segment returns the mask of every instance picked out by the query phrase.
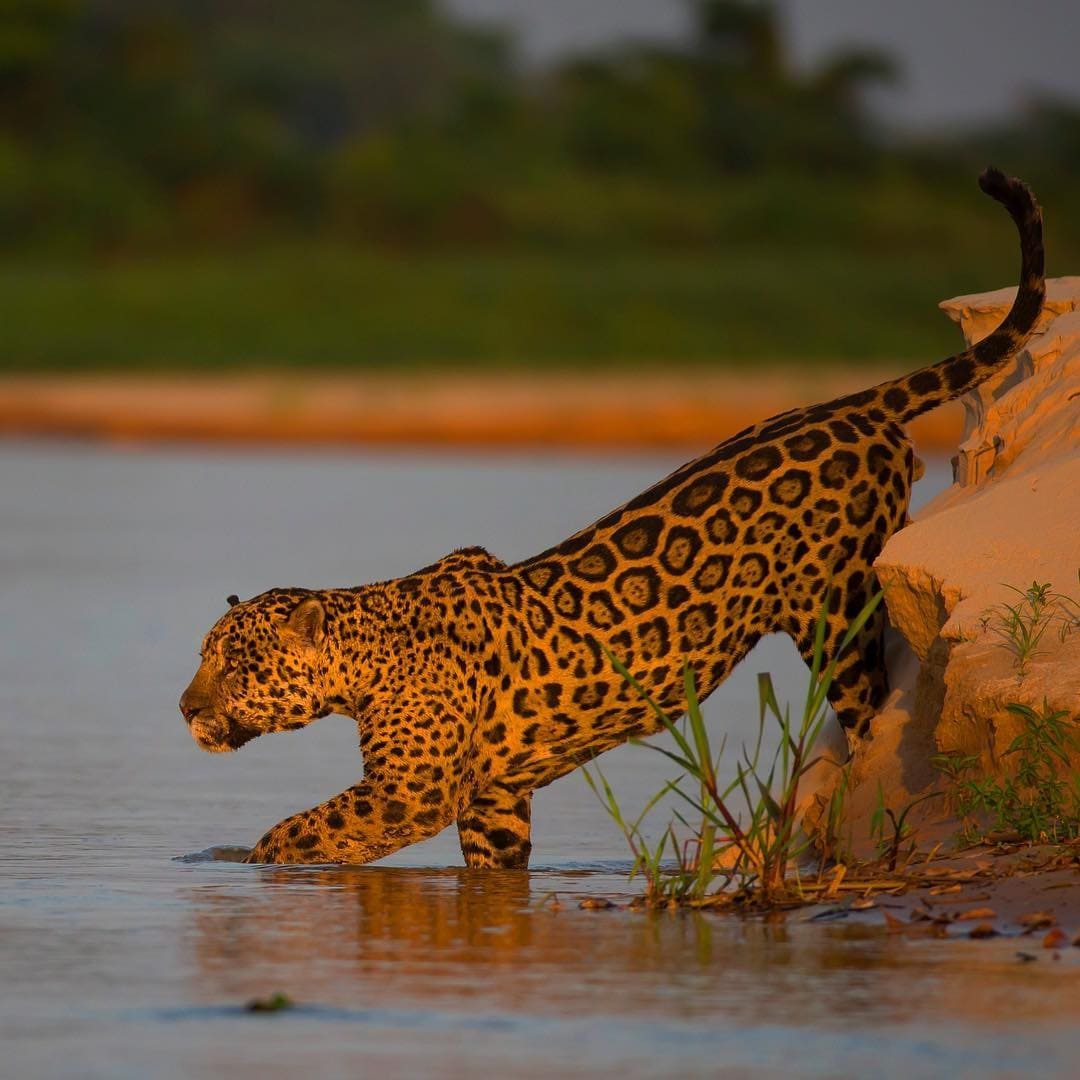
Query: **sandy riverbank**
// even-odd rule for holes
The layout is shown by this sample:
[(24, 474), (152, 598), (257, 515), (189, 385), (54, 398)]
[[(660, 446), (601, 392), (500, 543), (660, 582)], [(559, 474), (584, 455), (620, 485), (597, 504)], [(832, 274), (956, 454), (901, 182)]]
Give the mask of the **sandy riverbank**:
[[(756, 375), (700, 372), (575, 374), (281, 375), (141, 375), (0, 377), (0, 435), (102, 439), (107, 441), (492, 448), (650, 449), (709, 446), (768, 415), (863, 388), (896, 372), (829, 369), (803, 372), (771, 369)], [(953, 403), (918, 420), (911, 429), (920, 450), (943, 452), (955, 447), (960, 433), (961, 408)]]

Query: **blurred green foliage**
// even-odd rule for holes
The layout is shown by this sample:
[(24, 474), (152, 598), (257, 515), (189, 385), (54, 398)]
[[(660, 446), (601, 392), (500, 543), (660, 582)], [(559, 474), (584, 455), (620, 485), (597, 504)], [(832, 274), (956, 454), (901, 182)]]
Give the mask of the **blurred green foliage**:
[[(0, 0), (0, 216), (4, 367), (71, 366), (152, 362), (300, 362), (304, 349), (284, 326), (282, 307), (307, 294), (304, 266), (318, 266), (341, 287), (342, 302), (364, 291), (353, 318), (329, 318), (340, 334), (306, 356), (335, 364), (499, 358), (509, 363), (665, 355), (677, 359), (763, 355), (894, 355), (923, 349), (926, 336), (900, 327), (944, 293), (1003, 285), (1012, 274), (1012, 249), (973, 186), (987, 159), (1030, 178), (1050, 210), (1052, 251), (1079, 254), (1080, 109), (1063, 102), (1034, 103), (1021, 124), (938, 143), (888, 142), (871, 124), (861, 104), (866, 86), (898, 75), (888, 56), (850, 49), (809, 74), (796, 74), (785, 54), (774, 7), (742, 0), (696, 0), (694, 36), (682, 47), (624, 46), (530, 73), (515, 62), (512, 42), (503, 32), (455, 22), (427, 0)], [(894, 303), (875, 350), (868, 332), (843, 335), (843, 296), (855, 290), (875, 313)], [(750, 309), (784, 310), (786, 289), (810, 297), (801, 335), (750, 324)], [(213, 283), (236, 274), (257, 280), (265, 258), (275, 284), (245, 291), (231, 323)], [(199, 306), (226, 331), (201, 337), (168, 327)], [(157, 321), (140, 322), (140, 284), (174, 298)], [(582, 290), (576, 303), (552, 300), (533, 318), (525, 295), (566, 296), (559, 274)], [(419, 326), (383, 334), (381, 313), (410, 310)], [(724, 289), (743, 295), (749, 280), (763, 289), (759, 303), (724, 304)], [(31, 316), (51, 301), (71, 317), (51, 326)], [(468, 283), (487, 277), (496, 283), (480, 300)], [(100, 339), (95, 332), (109, 312), (119, 322)], [(913, 269), (901, 282), (888, 266)]]
[(321, 243), (153, 258), (132, 258), (93, 265), (28, 259), (0, 261), (4, 369), (29, 373), (36, 370), (269, 368), (294, 366), (427, 368), (628, 367), (675, 363), (756, 367), (776, 361), (906, 363), (952, 352), (960, 341), (955, 328), (932, 310), (937, 297), (954, 295), (981, 278), (988, 284), (1004, 282), (1016, 267), (1000, 253), (994, 263), (928, 263), (923, 254), (869, 253), (856, 260), (847, 252), (746, 250), (736, 260), (724, 254), (647, 252), (583, 253), (572, 259), (560, 252), (370, 252)]

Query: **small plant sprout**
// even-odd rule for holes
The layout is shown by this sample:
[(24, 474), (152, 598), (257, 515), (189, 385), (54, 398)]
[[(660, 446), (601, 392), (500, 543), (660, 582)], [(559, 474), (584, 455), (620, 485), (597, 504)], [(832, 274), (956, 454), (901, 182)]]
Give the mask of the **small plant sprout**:
[[(635, 819), (627, 819), (603, 773), (594, 765), (595, 777), (585, 768), (586, 781), (624, 834), (634, 857), (632, 875), (641, 872), (646, 878), (646, 902), (655, 905), (686, 903), (700, 905), (739, 896), (766, 907), (787, 900), (799, 891), (787, 878), (788, 866), (811, 846), (799, 828), (799, 783), (818, 759), (810, 756), (829, 714), (827, 696), (840, 656), (853, 643), (883, 597), (878, 592), (855, 617), (831, 663), (824, 664), (827, 602), (818, 617), (808, 690), (801, 717), (794, 723), (789, 708), (780, 708), (769, 675), (759, 675), (759, 708), (757, 740), (752, 748), (744, 747), (735, 767), (735, 777), (723, 788), (717, 778), (725, 740), (714, 750), (701, 712), (693, 669), (684, 664), (684, 686), (687, 709), (682, 723), (671, 719), (637, 679), (615, 656), (608, 655), (615, 669), (639, 693), (675, 741), (675, 749), (632, 740), (669, 758), (680, 773), (653, 796)], [(643, 835), (643, 822), (662, 797), (669, 794), (681, 801), (685, 812), (674, 811), (675, 820), (687, 831), (687, 839), (679, 841), (673, 821), (651, 846)], [(770, 759), (763, 751), (763, 735), (769, 719), (779, 726), (780, 742)], [(829, 813), (839, 822), (843, 793)]]
[(1018, 677), (1022, 679), (1027, 674), (1029, 662), (1035, 656), (1046, 633), (1052, 626), (1056, 626), (1059, 640), (1064, 641), (1072, 632), (1080, 627), (1080, 603), (1065, 594), (1053, 592), (1050, 583), (1033, 582), (1026, 590), (1006, 585), (1018, 598), (1015, 603), (1004, 602), (988, 609), (979, 621), (983, 629), (995, 635), (1003, 646), (1012, 653)]
[[(915, 848), (914, 838), (916, 830), (906, 822), (908, 815), (917, 805), (936, 797), (940, 797), (944, 793), (936, 791), (925, 794), (909, 802), (898, 815), (886, 805), (883, 791), (879, 780), (877, 791), (877, 804), (870, 823), (870, 835), (874, 839), (878, 856), (885, 864), (890, 873), (896, 870), (902, 845), (908, 840), (913, 840), (907, 858), (914, 854)], [(885, 823), (887, 819), (892, 831), (886, 835)]]

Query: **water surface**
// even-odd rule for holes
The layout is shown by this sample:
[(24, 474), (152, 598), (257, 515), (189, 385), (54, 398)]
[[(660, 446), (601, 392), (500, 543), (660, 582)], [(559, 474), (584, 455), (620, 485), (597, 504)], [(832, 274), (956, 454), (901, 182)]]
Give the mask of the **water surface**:
[[(798, 913), (781, 922), (578, 909), (588, 894), (629, 898), (626, 848), (579, 776), (568, 776), (536, 796), (533, 871), (495, 874), (464, 871), (453, 830), (371, 867), (256, 868), (186, 857), (217, 844), (251, 844), (271, 823), (355, 783), (361, 766), (352, 722), (332, 716), (302, 732), (257, 740), (237, 755), (203, 755), (188, 736), (175, 704), (195, 665), (199, 640), (233, 591), (245, 597), (273, 585), (339, 586), (397, 576), (464, 544), (481, 543), (509, 561), (546, 548), (678, 464), (674, 459), (546, 460), (155, 452), (0, 443), (0, 1074), (15, 1077), (355, 1076), (359, 1074), (548, 1076), (576, 1071), (605, 1076), (1072, 1075), (1080, 1044), (1073, 1022), (1080, 999), (1080, 968), (1072, 955), (1021, 965), (1016, 942), (922, 941), (892, 938), (874, 927), (812, 922)], [(738, 741), (753, 730), (756, 671), (772, 670), (783, 697), (802, 693), (804, 669), (789, 642), (770, 638), (708, 703), (713, 729)], [(606, 773), (631, 809), (669, 775), (662, 758), (624, 747), (604, 757)], [(252, 1017), (243, 1004), (281, 989), (299, 1004), (292, 1012)]]

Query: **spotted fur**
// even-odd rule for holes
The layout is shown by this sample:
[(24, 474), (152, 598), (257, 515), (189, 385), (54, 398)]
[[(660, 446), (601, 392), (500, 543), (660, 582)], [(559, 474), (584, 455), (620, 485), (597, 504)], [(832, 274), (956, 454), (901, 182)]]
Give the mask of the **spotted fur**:
[[(194, 738), (207, 751), (233, 750), (264, 732), (298, 728), (333, 711), (356, 718), (364, 762), (364, 780), (326, 802), (278, 823), (256, 846), (250, 861), (364, 863), (428, 837), (455, 821), (467, 866), (526, 867), (530, 853), (530, 795), (591, 756), (659, 726), (636, 692), (613, 671), (605, 650), (617, 655), (671, 715), (685, 709), (682, 668), (688, 662), (704, 699), (763, 634), (784, 630), (809, 660), (816, 614), (827, 601), (827, 659), (874, 588), (873, 563), (889, 536), (904, 524), (915, 460), (901, 424), (975, 387), (1015, 353), (1032, 331), (1044, 300), (1041, 212), (1026, 185), (990, 169), (979, 179), (983, 190), (1005, 205), (1019, 229), (1022, 257), (1021, 286), (1004, 322), (983, 341), (933, 366), (834, 401), (784, 413), (739, 433), (563, 542), (511, 567), (479, 548), (464, 549), (401, 579), (349, 589), (274, 589), (231, 607), (204, 639), (200, 669), (180, 701)], [(840, 660), (829, 700), (852, 737), (864, 736), (886, 690), (879, 614)]]

